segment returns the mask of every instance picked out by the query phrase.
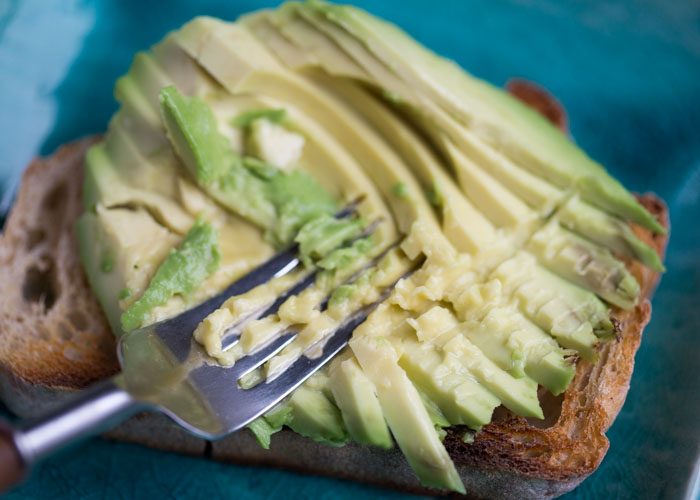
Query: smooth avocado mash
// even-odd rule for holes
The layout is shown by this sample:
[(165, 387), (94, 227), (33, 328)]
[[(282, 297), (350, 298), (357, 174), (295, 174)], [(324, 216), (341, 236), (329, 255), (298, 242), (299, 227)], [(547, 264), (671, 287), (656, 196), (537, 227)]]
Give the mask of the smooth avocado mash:
[[(228, 300), (200, 323), (192, 334), (214, 361), (228, 367), (290, 328), (299, 332), (295, 339), (240, 383), (245, 388), (277, 377), (302, 356), (312, 356), (347, 316), (372, 303), (380, 304), (354, 332), (348, 346), (284, 401), (248, 426), (263, 447), (275, 446), (273, 435), (285, 426), (316, 441), (339, 447), (350, 441), (387, 449), (397, 444), (423, 484), (464, 492), (463, 484), (442, 442), (448, 429), (457, 425), (465, 443), (471, 442), (500, 405), (523, 417), (543, 419), (537, 388), (561, 395), (574, 377), (576, 358), (597, 362), (599, 346), (618, 335), (610, 312), (635, 307), (641, 290), (623, 261), (632, 258), (655, 270), (664, 270), (658, 255), (634, 235), (629, 222), (663, 233), (663, 229), (626, 189), (544, 118), (501, 91), (426, 49), (396, 27), (357, 8), (315, 0), (252, 13), (232, 22), (199, 16), (135, 59), (128, 73), (117, 82), (115, 95), (120, 104), (103, 142), (91, 148), (86, 159), (83, 214), (78, 224), (81, 255), (87, 275), (116, 335), (169, 318), (209, 298), (286, 246), (296, 245), (303, 264), (290, 273)], [(313, 274), (313, 285), (285, 299), (275, 314), (258, 317), (277, 297)], [(223, 333), (243, 320), (238, 343), (229, 349), (222, 348)], [(335, 216), (349, 203), (357, 204), (354, 216)]]

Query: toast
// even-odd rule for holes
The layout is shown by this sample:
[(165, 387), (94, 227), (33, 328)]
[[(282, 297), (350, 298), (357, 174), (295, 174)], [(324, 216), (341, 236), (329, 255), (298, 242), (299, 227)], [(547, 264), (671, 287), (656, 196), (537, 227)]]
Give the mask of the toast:
[[(78, 258), (75, 222), (82, 211), (81, 194), (83, 161), (86, 150), (97, 138), (87, 138), (64, 146), (47, 159), (37, 159), (26, 169), (19, 194), (0, 241), (0, 282), (8, 284), (0, 296), (0, 397), (13, 412), (24, 417), (32, 416), (70, 396), (75, 391), (118, 372), (115, 341), (105, 317), (91, 291)], [(520, 417), (501, 407), (497, 409), (492, 422), (481, 430), (471, 444), (463, 443), (459, 429), (450, 429), (444, 442), (471, 498), (550, 498), (570, 491), (599, 466), (609, 446), (605, 433), (620, 410), (626, 396), (642, 331), (651, 314), (649, 300), (659, 276), (636, 261), (626, 263), (641, 285), (640, 302), (633, 311), (612, 310), (620, 329), (619, 339), (603, 346), (597, 365), (579, 359), (574, 379), (564, 394), (556, 397), (541, 389), (539, 398), (546, 417), (542, 421)], [(285, 429), (274, 436), (270, 451), (261, 448), (247, 429), (213, 443), (191, 436), (160, 415), (140, 413), (104, 436), (108, 438), (145, 444), (151, 447), (248, 465), (262, 465), (361, 481), (418, 494), (438, 494), (437, 490), (421, 487), (399, 449), (384, 451), (351, 443), (342, 448), (333, 448), (313, 442)], [(520, 82), (508, 88), (565, 129), (566, 117), (559, 105), (537, 87)], [(647, 209), (668, 228), (667, 208), (652, 194), (638, 197)], [(668, 237), (635, 227), (636, 234), (663, 256)]]

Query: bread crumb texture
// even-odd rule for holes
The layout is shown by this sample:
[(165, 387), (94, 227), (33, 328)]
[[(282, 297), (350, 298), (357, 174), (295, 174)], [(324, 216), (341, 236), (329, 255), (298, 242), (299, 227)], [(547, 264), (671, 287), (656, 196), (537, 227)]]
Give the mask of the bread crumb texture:
[(26, 383), (72, 389), (79, 388), (118, 372), (115, 342), (99, 305), (91, 292), (79, 260), (75, 224), (83, 208), (81, 199), (84, 153), (95, 140), (83, 140), (64, 147), (48, 158), (35, 160), (24, 173), (21, 189), (0, 240), (0, 282), (3, 288), (0, 294), (0, 363), (3, 369)]

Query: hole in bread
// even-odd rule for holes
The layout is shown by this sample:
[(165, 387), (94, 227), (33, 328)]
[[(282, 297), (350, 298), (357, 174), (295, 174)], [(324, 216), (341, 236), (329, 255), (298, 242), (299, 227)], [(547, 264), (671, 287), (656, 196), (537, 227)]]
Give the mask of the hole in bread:
[(41, 340), (45, 342), (46, 342), (50, 341), (51, 337), (50, 333), (47, 329), (42, 326), (38, 325), (36, 328), (35, 332), (37, 337)]
[(64, 202), (68, 195), (68, 189), (67, 184), (64, 182), (57, 186), (52, 189), (44, 198), (42, 204), (42, 208), (50, 213), (55, 211), (62, 206), (63, 206)]
[(586, 407), (587, 405), (588, 397), (586, 393), (585, 392), (581, 394), (580, 394), (578, 398), (578, 406), (581, 407)]
[(528, 423), (534, 427), (541, 429), (546, 429), (555, 425), (560, 418), (564, 397), (564, 393), (556, 396), (541, 386), (538, 391), (538, 398), (544, 415), (544, 419), (540, 419), (528, 417), (527, 419)]
[(503, 406), (496, 407), (492, 415), (492, 421), (496, 422), (508, 420), (512, 414)]
[(51, 309), (55, 302), (58, 296), (58, 284), (55, 273), (55, 268), (52, 260), (48, 259), (44, 259), (44, 269), (36, 265), (31, 266), (26, 272), (22, 288), (22, 294), (25, 301), (30, 302), (43, 304), (45, 312)]
[(68, 313), (68, 319), (73, 326), (76, 330), (83, 331), (87, 329), (88, 324), (88, 320), (82, 312), (78, 310), (73, 310)]
[(538, 458), (545, 454), (546, 450), (544, 448), (538, 447), (532, 447), (525, 451), (524, 456), (526, 458)]
[(66, 341), (70, 340), (73, 336), (74, 331), (67, 323), (63, 322), (58, 322), (57, 327), (59, 335), (61, 340)]
[(27, 251), (31, 251), (33, 249), (44, 240), (46, 236), (45, 232), (41, 229), (30, 229), (27, 233), (25, 244)]

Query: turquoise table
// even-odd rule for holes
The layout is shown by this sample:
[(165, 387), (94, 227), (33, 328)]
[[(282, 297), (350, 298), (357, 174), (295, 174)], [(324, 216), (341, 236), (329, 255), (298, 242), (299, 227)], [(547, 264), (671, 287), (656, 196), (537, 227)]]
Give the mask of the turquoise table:
[[(500, 85), (514, 75), (538, 81), (557, 95), (570, 112), (572, 134), (579, 143), (633, 190), (654, 190), (670, 204), (673, 230), (668, 256), (668, 271), (653, 301), (653, 320), (645, 332), (627, 402), (609, 433), (611, 448), (600, 469), (569, 498), (697, 498), (700, 437), (700, 161), (700, 4), (696, 1), (641, 0), (561, 2), (557, 0), (454, 0), (444, 1), (394, 0), (358, 0), (358, 4), (399, 24), (431, 48), (454, 59), (474, 73)], [(0, 181), (6, 210), (22, 167), (35, 154), (50, 154), (60, 143), (103, 130), (116, 105), (111, 94), (113, 81), (126, 70), (134, 51), (148, 47), (196, 14), (208, 14), (232, 19), (242, 12), (276, 3), (250, 0), (167, 1), (126, 0), (98, 1), (0, 0)], [(403, 498), (400, 494), (353, 483), (256, 468), (237, 467), (155, 451), (138, 446), (91, 440), (41, 464), (27, 483), (8, 495), (8, 499), (145, 498), (326, 498), (340, 500), (362, 497)]]

